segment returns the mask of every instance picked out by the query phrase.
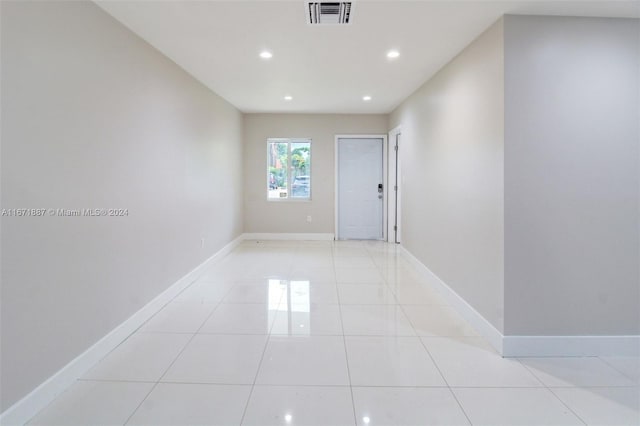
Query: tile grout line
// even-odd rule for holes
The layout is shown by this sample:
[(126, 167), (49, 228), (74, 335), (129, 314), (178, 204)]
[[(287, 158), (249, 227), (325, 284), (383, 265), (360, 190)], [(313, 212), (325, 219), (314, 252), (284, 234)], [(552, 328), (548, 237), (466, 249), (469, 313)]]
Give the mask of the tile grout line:
[[(244, 424), (245, 419), (246, 415), (251, 399), (254, 390), (256, 386), (257, 378), (260, 372), (266, 351), (267, 348), (272, 336), (273, 326), (274, 328), (277, 312), (277, 310), (273, 320), (269, 327), (262, 353), (256, 371), (253, 382), (250, 389), (240, 421), (240, 425)], [(293, 264), (290, 264), (288, 273), (285, 281), (289, 282), (288, 278), (289, 278), (292, 272)], [(282, 303), (282, 298), (284, 297), (284, 293), (280, 293), (280, 298), (278, 304), (278, 309)], [(289, 286), (287, 286), (287, 292), (290, 292)]]
[[(452, 389), (433, 356), (425, 344), (421, 336), (419, 336), (415, 326), (401, 304), (398, 304), (402, 312), (408, 320), (417, 338), (440, 375), (451, 395), (456, 402), (462, 413), (467, 420), (469, 425), (473, 425), (472, 421), (464, 408)], [(387, 286), (391, 287), (386, 277), (383, 277)], [(395, 291), (391, 288), (392, 291), (395, 298)], [(396, 259), (398, 258), (396, 253)]]
[(584, 420), (567, 404), (554, 392), (552, 388), (550, 388), (545, 385), (545, 387), (560, 403), (564, 406), (580, 421), (585, 425), (589, 424)]
[[(418, 336), (414, 326), (410, 319), (409, 320), (410, 324), (416, 333), (416, 336), (422, 346), (443, 380), (447, 388), (454, 399), (470, 425), (473, 425), (472, 421), (464, 408), (453, 391), (451, 387), (431, 353), (420, 336)], [(400, 308), (405, 316), (407, 316), (403, 309), (400, 304)]]
[(345, 355), (345, 360), (349, 382), (349, 388), (351, 399), (354, 424), (357, 425), (358, 423), (354, 397), (350, 371), (348, 355), (346, 339), (344, 328), (342, 309), (342, 306), (340, 298), (340, 292), (338, 291), (337, 276), (335, 264), (335, 258), (333, 249), (332, 248), (333, 271), (334, 277), (336, 284), (336, 293), (338, 301), (338, 307), (340, 315), (340, 321), (342, 332), (343, 343)]
[[(608, 366), (622, 375), (633, 382), (634, 382), (633, 388), (634, 387), (640, 387), (640, 376), (639, 378), (635, 378), (628, 374), (622, 371), (618, 368), (612, 364), (608, 362), (601, 356), (595, 356)], [(634, 357), (635, 356), (630, 356), (628, 357), (618, 357), (621, 358), (632, 358), (636, 360), (640, 365), (640, 356)], [(637, 383), (635, 382), (638, 381)]]
[(148, 398), (150, 394), (154, 391), (164, 376), (167, 372), (180, 356), (188, 346), (195, 337), (197, 333), (193, 333), (190, 339), (186, 342), (182, 348), (170, 364), (166, 367), (164, 371), (158, 378), (155, 382), (151, 389), (147, 394), (136, 407), (127, 418), (123, 425), (127, 425), (131, 419), (139, 409), (142, 405)]
[[(194, 339), (205, 324), (218, 308), (222, 302), (220, 300), (216, 305), (192, 335), (173, 360), (165, 369), (163, 373), (158, 378), (152, 388), (127, 418), (123, 425), (127, 425), (132, 418), (151, 394), (157, 387), (170, 369)], [(192, 286), (197, 280), (194, 280), (191, 284), (169, 301), (162, 309), (164, 309), (168, 304), (172, 302), (184, 291)], [(234, 250), (225, 257), (232, 255), (235, 250)], [(139, 332), (140, 328), (138, 328), (135, 333)]]
[[(398, 303), (397, 305), (410, 324), (416, 337), (427, 354), (446, 386), (449, 392), (456, 402), (462, 413), (468, 421), (469, 425), (473, 425), (467, 413), (455, 394), (435, 360), (419, 334), (413, 322), (405, 311), (402, 304)], [(393, 289), (388, 280), (379, 266), (378, 268), (387, 287), (389, 288), (397, 302), (399, 302), (396, 297), (396, 293)], [(398, 256), (397, 251), (394, 256), (394, 257), (397, 262)]]
[(131, 413), (126, 419), (123, 424), (123, 426), (128, 424), (131, 419), (138, 410), (147, 399), (151, 393), (155, 390), (159, 383), (160, 382), (155, 382), (151, 388), (140, 402), (133, 410)]
[(544, 389), (548, 390), (560, 403), (564, 406), (581, 422), (585, 425), (589, 424), (584, 420), (570, 407), (540, 378), (525, 364), (523, 363), (521, 359), (516, 357), (516, 359), (520, 365), (524, 367), (527, 371), (541, 383)]
[[(127, 425), (131, 419), (136, 413), (149, 396), (156, 388), (160, 383), (162, 379), (193, 340), (197, 334), (197, 330), (186, 343), (174, 359), (164, 371), (158, 378), (151, 389), (147, 394), (131, 413), (123, 424), (123, 425)], [(198, 329), (199, 330), (213, 313), (217, 308), (218, 304), (212, 311), (207, 318), (203, 322)]]
[[(393, 388), (407, 388), (442, 389), (450, 388), (453, 389), (543, 389), (545, 386), (484, 386), (462, 385), (458, 386), (436, 385), (357, 385), (353, 387)], [(270, 383), (262, 383), (256, 386), (300, 387), (349, 387), (349, 385), (327, 384), (292, 384)], [(636, 389), (636, 386), (583, 386), (579, 387), (573, 386), (554, 386), (549, 388), (550, 390), (567, 389)], [(131, 380), (115, 379), (77, 379), (81, 382), (123, 383), (142, 384), (153, 384), (157, 382), (153, 381)], [(159, 383), (178, 384), (213, 385), (236, 386), (251, 386), (247, 384), (217, 382), (171, 381), (163, 381)], [(413, 336), (355, 336), (356, 337), (388, 337), (409, 338)], [(342, 337), (340, 336), (331, 336), (334, 337)]]

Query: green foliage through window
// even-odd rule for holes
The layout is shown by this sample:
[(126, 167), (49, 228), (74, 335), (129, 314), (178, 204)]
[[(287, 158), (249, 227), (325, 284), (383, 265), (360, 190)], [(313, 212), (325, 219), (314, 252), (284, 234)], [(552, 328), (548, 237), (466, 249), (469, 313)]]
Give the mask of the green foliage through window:
[(267, 187), (268, 199), (310, 199), (311, 171), (311, 141), (308, 139), (268, 139), (268, 143), (267, 158), (268, 162), (267, 179)]

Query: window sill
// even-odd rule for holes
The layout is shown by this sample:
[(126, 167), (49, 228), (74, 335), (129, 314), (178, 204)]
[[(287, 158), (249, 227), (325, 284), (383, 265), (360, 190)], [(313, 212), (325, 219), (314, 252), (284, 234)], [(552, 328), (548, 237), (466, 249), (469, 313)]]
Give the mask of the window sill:
[(268, 198), (267, 200), (268, 202), (281, 203), (291, 202), (292, 203), (305, 203), (310, 202), (313, 200), (311, 198), (299, 199), (286, 198), (282, 199), (278, 198)]

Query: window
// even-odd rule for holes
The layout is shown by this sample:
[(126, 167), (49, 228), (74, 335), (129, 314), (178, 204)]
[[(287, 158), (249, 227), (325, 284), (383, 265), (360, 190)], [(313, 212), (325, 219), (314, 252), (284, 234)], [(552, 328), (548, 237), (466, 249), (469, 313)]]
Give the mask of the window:
[(270, 138), (267, 142), (268, 149), (267, 154), (268, 165), (267, 176), (267, 191), (269, 200), (309, 200), (311, 191), (311, 139), (274, 139)]

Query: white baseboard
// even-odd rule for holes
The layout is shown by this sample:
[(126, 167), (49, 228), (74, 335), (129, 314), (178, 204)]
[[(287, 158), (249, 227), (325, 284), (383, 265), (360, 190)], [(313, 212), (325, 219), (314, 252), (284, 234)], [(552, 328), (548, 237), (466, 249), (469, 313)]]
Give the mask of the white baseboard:
[(13, 425), (23, 425), (64, 391), (98, 362), (119, 345), (184, 289), (199, 277), (205, 269), (232, 251), (242, 240), (242, 236), (239, 236), (169, 287), (130, 317), (44, 382), (27, 395), (0, 414), (0, 424), (4, 426)]
[(429, 277), (431, 282), (453, 308), (462, 316), (504, 357), (545, 357), (600, 356), (640, 356), (640, 336), (636, 335), (622, 336), (505, 336), (490, 323), (460, 296), (429, 269), (404, 247), (399, 246), (404, 257), (422, 273)]
[(307, 241), (334, 241), (334, 234), (330, 233), (246, 233), (242, 235), (244, 240), (284, 240)]
[(419, 271), (430, 278), (429, 282), (434, 284), (437, 290), (445, 299), (470, 325), (475, 328), (477, 332), (487, 339), (490, 344), (501, 354), (503, 354), (503, 334), (498, 330), (458, 294), (412, 254), (404, 246), (400, 245), (400, 250), (403, 256)]
[(543, 357), (566, 356), (640, 356), (640, 336), (634, 335), (627, 336), (503, 336), (503, 357)]

